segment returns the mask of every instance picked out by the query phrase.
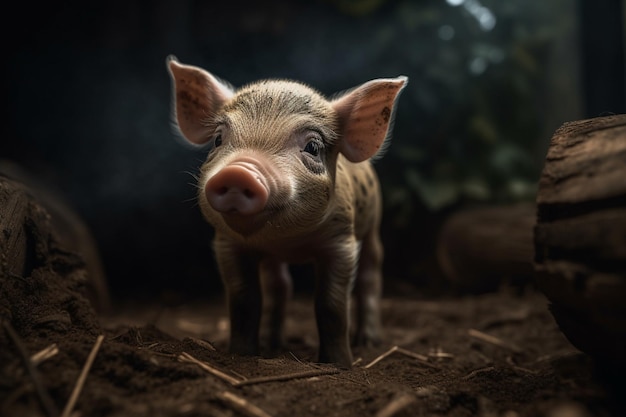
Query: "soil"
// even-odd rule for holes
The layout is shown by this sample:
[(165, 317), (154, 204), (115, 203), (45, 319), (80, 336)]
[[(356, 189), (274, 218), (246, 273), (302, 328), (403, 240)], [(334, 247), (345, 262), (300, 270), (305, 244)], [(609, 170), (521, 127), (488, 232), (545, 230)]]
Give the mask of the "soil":
[[(227, 353), (228, 324), (222, 299), (199, 300), (165, 308), (157, 304), (129, 302), (115, 307), (115, 314), (98, 318), (79, 293), (70, 291), (35, 272), (28, 280), (18, 279), (3, 287), (3, 296), (9, 297), (13, 327), (29, 356), (55, 344), (59, 353), (37, 365), (35, 376), (27, 371), (6, 325), (2, 337), (0, 400), (2, 416), (35, 416), (54, 415), (65, 407), (99, 333), (105, 336), (73, 409), (76, 416), (416, 416), (624, 416), (625, 405), (618, 394), (617, 379), (598, 373), (591, 359), (571, 346), (556, 325), (544, 296), (531, 288), (513, 290), (509, 288), (481, 295), (420, 298), (417, 293), (384, 297), (385, 344), (375, 348), (354, 348), (357, 363), (349, 370), (315, 362), (317, 341), (310, 297), (300, 293), (290, 305), (286, 329), (288, 336), (286, 350), (257, 357), (240, 357)], [(191, 362), (180, 360), (183, 352), (228, 376), (220, 377)], [(36, 377), (52, 402), (46, 411), (33, 382)], [(283, 377), (267, 382), (263, 377)], [(381, 356), (395, 347), (401, 347), (386, 356)]]

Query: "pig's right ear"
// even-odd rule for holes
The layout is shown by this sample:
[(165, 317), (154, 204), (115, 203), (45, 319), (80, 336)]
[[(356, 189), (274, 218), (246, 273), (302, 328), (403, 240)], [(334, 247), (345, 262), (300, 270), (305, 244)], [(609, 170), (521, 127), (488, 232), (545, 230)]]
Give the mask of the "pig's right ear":
[(192, 144), (201, 145), (207, 142), (210, 138), (206, 123), (224, 103), (228, 101), (234, 94), (233, 88), (221, 81), (208, 72), (200, 68), (179, 63), (175, 57), (170, 55), (166, 61), (173, 85), (173, 120), (183, 137)]

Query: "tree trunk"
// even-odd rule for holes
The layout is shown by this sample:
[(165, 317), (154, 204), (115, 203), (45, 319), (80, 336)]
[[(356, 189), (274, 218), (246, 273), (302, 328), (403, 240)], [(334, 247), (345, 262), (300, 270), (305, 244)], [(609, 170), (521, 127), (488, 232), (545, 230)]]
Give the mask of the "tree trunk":
[(626, 367), (626, 114), (565, 123), (555, 132), (548, 151), (537, 194), (537, 222), (534, 235), (535, 247), (535, 266), (537, 283), (551, 302), (551, 310), (562, 331), (575, 346), (607, 365)]

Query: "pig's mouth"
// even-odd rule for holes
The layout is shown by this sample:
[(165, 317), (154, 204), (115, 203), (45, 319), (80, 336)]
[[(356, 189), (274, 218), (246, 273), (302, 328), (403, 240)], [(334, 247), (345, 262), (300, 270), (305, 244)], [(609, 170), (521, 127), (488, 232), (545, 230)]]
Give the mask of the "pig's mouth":
[(249, 236), (259, 231), (267, 224), (270, 213), (266, 212), (266, 211), (252, 215), (244, 214), (236, 210), (232, 210), (220, 213), (225, 225), (233, 231), (243, 236)]

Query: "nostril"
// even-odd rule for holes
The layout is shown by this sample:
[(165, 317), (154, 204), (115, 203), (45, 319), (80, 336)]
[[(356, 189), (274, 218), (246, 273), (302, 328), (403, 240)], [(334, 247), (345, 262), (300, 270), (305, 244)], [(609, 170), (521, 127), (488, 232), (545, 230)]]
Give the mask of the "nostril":
[(260, 212), (264, 208), (269, 196), (269, 190), (265, 184), (260, 173), (251, 167), (232, 164), (223, 168), (208, 180), (205, 190), (207, 200), (212, 207), (219, 212), (230, 213), (236, 212), (242, 214), (254, 214)]
[(231, 192), (237, 193), (241, 193), (247, 198), (251, 199), (255, 197), (256, 193), (248, 188), (240, 189), (234, 186), (220, 186), (222, 187), (217, 187), (210, 190), (210, 192), (214, 193), (219, 196), (223, 196)]

